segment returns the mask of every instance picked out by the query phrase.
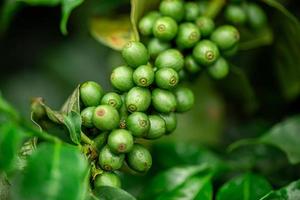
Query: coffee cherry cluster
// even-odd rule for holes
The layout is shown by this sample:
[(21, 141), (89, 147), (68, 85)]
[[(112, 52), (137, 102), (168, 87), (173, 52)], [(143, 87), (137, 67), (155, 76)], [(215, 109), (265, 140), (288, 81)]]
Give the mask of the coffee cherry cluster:
[(176, 112), (182, 113), (188, 111), (194, 105), (194, 95), (190, 89), (180, 84), (180, 77), (178, 73), (184, 66), (184, 59), (179, 50), (171, 49), (161, 52), (158, 56), (154, 63), (150, 59), (148, 50), (142, 43), (131, 41), (122, 49), (122, 55), (125, 61), (126, 65), (117, 67), (112, 71), (110, 79), (115, 91), (105, 93), (101, 86), (97, 82), (90, 81), (83, 83), (80, 88), (80, 97), (83, 107), (81, 114), (83, 131), (90, 134), (97, 132), (94, 140), (99, 152), (97, 164), (104, 172), (97, 176), (94, 181), (95, 187), (106, 185), (120, 187), (120, 182), (118, 177), (113, 171), (119, 170), (125, 163), (128, 167), (137, 172), (144, 173), (148, 171), (152, 164), (151, 154), (142, 144), (138, 144), (137, 139), (141, 138), (150, 140), (159, 138), (174, 131), (177, 125)]
[(233, 25), (226, 25), (216, 26), (214, 20), (204, 15), (202, 8), (208, 5), (206, 1), (200, 2), (185, 2), (181, 0), (164, 0), (160, 3), (158, 11), (151, 11), (144, 16), (139, 22), (138, 27), (143, 39), (147, 45), (151, 59), (155, 62), (155, 67), (159, 68), (168, 67), (172, 64), (174, 70), (180, 75), (196, 74), (203, 70), (207, 70), (210, 75), (216, 79), (224, 78), (229, 72), (229, 65), (226, 58), (235, 54), (238, 49), (238, 44), (240, 37), (239, 32)]

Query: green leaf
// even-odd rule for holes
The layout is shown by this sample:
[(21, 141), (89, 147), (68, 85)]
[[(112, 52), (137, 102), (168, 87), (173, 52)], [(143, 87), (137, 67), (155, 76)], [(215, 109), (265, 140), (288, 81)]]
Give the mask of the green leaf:
[(20, 7), (20, 3), (15, 0), (5, 0), (0, 9), (0, 36), (8, 29), (9, 25), (13, 18), (15, 14), (16, 14)]
[(72, 111), (70, 113), (64, 116), (64, 123), (66, 126), (68, 128), (71, 140), (76, 144), (80, 144), (81, 138), (81, 123), (82, 123), (80, 114), (78, 112)]
[(16, 124), (12, 123), (7, 123), (0, 126), (0, 171), (10, 172), (15, 169), (19, 151), (20, 151), (22, 144), (22, 139), (23, 141), (25, 135), (24, 134), (22, 130)]
[(62, 16), (61, 20), (60, 25), (61, 32), (65, 35), (68, 33), (67, 28), (67, 23), (70, 15), (73, 10), (81, 4), (83, 3), (83, 0), (61, 0), (62, 6)]
[(201, 172), (208, 170), (208, 166), (204, 164), (203, 165), (193, 166), (181, 167), (177, 167), (173, 168), (161, 173), (153, 178), (150, 182), (146, 187), (145, 191), (143, 192), (141, 200), (142, 199), (154, 199), (164, 193), (169, 192), (175, 189), (182, 184), (191, 177)]
[(11, 117), (16, 120), (18, 120), (20, 117), (19, 113), (15, 110), (13, 106), (8, 102), (7, 102), (1, 94), (1, 91), (0, 93), (0, 113), (2, 113), (9, 116), (10, 117)]
[(200, 176), (196, 176), (189, 179), (177, 188), (175, 190), (165, 193), (157, 198), (157, 200), (164, 200), (168, 199), (177, 200), (192, 200), (196, 199), (203, 200), (212, 200), (213, 193), (212, 188), (211, 178), (211, 174), (207, 174), (209, 175)]
[(20, 0), (18, 1), (24, 2), (32, 6), (56, 6), (60, 4), (61, 0)]
[(79, 84), (76, 88), (64, 104), (61, 109), (61, 112), (64, 113), (70, 113), (71, 111), (80, 112), (80, 95), (79, 88), (80, 90), (80, 86)]
[(95, 199), (96, 196), (99, 200), (137, 200), (132, 195), (123, 190), (119, 188), (112, 187), (106, 186), (102, 186), (104, 187), (97, 188), (97, 189), (93, 191), (95, 197), (90, 199), (91, 200)]
[(297, 181), (293, 182), (288, 185), (287, 186), (280, 189), (276, 191), (273, 191), (268, 194), (259, 200), (296, 200), (300, 199), (300, 180)]
[(279, 148), (287, 154), (289, 160), (291, 164), (296, 164), (300, 162), (300, 139), (299, 135), (300, 131), (300, 116), (295, 116), (287, 119), (282, 122), (279, 123), (272, 127), (270, 131), (269, 131), (260, 138), (260, 142), (272, 145)]
[(263, 177), (254, 174), (248, 173), (243, 175), (232, 179), (223, 185), (219, 190), (216, 197), (216, 200), (229, 200), (227, 199), (234, 200), (256, 200), (262, 197), (272, 190), (272, 188), (269, 182)]
[(158, 7), (160, 0), (150, 0), (152, 1), (146, 0), (131, 0), (131, 11), (130, 18), (134, 35), (134, 39), (137, 41), (139, 41), (139, 35), (137, 25), (138, 27), (138, 22), (143, 15), (148, 11)]
[(23, 173), (15, 182), (15, 186), (12, 194), (15, 200), (39, 200), (43, 199), (52, 200), (83, 200), (86, 196), (87, 192), (89, 172), (87, 160), (81, 154), (78, 149), (72, 146), (64, 146), (60, 143), (50, 144), (45, 143), (39, 146), (37, 150), (33, 153), (28, 162), (28, 164)]
[(98, 17), (91, 20), (91, 24), (90, 29), (92, 35), (96, 40), (105, 45), (113, 49), (117, 50), (121, 50), (125, 44), (129, 41), (134, 40), (133, 32), (131, 26), (129, 17), (125, 16), (120, 16), (122, 17), (106, 18), (102, 17), (102, 18)]

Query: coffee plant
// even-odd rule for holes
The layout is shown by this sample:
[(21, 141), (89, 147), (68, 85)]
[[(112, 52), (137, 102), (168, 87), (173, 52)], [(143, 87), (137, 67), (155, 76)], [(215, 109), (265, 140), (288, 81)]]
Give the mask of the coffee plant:
[[(258, 1), (242, 0), (150, 0), (133, 0), (129, 2), (120, 0), (103, 1), (103, 10), (100, 2), (77, 0), (70, 1), (58, 0), (32, 0), (12, 1), (8, 0), (3, 3), (0, 22), (2, 35), (9, 33), (9, 22), (22, 6), (61, 6), (62, 14), (60, 28), (62, 34), (67, 35), (67, 23), (72, 11), (82, 5), (82, 18), (92, 18), (89, 23), (91, 35), (99, 42), (117, 51), (115, 59), (122, 58), (121, 62), (112, 67), (109, 78), (111, 89), (90, 78), (78, 84), (59, 110), (51, 108), (42, 97), (31, 98), (31, 122), (0, 94), (0, 199), (33, 200), (132, 200), (136, 199), (179, 200), (296, 200), (300, 199), (299, 163), (300, 159), (300, 123), (299, 110), (300, 82), (300, 25), (297, 17), (292, 14), (294, 2), (290, 1), (262, 0)], [(203, 117), (199, 115), (199, 100), (212, 95), (204, 91), (199, 82), (215, 86), (223, 96), (228, 108), (226, 115), (211, 105)], [(223, 136), (219, 136), (219, 144), (198, 142), (197, 135), (186, 141), (179, 138), (189, 137), (191, 128), (195, 134), (200, 126), (214, 126), (224, 114), (228, 127), (222, 126)], [(274, 76), (255, 66), (253, 60), (259, 60), (260, 67), (268, 65), (268, 57), (273, 58), (278, 74), (278, 83), (268, 76)], [(274, 82), (268, 83), (250, 80), (250, 75), (255, 78)], [(108, 17), (96, 17), (93, 15), (106, 11)], [(90, 70), (86, 67), (78, 73), (82, 76)], [(277, 87), (282, 88), (282, 94), (274, 94)], [(61, 81), (73, 71), (63, 73)], [(204, 102), (214, 104), (212, 97)], [(283, 101), (286, 107), (274, 102)], [(130, 18), (127, 8), (131, 5)], [(242, 69), (239, 65), (246, 65), (247, 69)], [(278, 54), (267, 53), (272, 50)], [(284, 5), (291, 7), (290, 12)], [(251, 52), (249, 57), (244, 52)], [(182, 118), (189, 115), (193, 118)], [(277, 99), (282, 95), (284, 99)]]

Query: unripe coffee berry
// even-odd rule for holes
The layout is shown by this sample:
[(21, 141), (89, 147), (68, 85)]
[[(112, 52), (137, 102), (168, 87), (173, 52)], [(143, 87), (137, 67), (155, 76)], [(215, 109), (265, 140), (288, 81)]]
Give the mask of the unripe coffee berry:
[(101, 105), (97, 107), (96, 107), (94, 111), (93, 118), (93, 123), (95, 126), (96, 127), (101, 130), (112, 130), (118, 126), (119, 124), (120, 119), (118, 111), (113, 107), (108, 105)]
[(111, 172), (104, 172), (101, 174), (97, 175), (94, 181), (94, 185), (95, 189), (96, 189), (103, 186), (108, 186), (112, 187), (121, 188), (121, 181), (119, 177), (115, 173)]
[(133, 73), (133, 69), (127, 66), (119, 66), (113, 70), (110, 78), (112, 83), (113, 87), (121, 91), (127, 91), (133, 87), (134, 86), (133, 77), (132, 79)]
[(194, 46), (199, 40), (201, 36), (200, 32), (198, 27), (192, 23), (188, 22), (187, 22), (179, 25), (178, 31), (176, 39), (176, 43), (179, 48), (184, 49), (190, 48)]
[(155, 22), (161, 15), (159, 12), (155, 11), (151, 11), (143, 17), (141, 19), (139, 22), (138, 26), (139, 30), (140, 33), (145, 36), (148, 36), (152, 34), (152, 28)]
[(162, 41), (157, 38), (152, 38), (149, 42), (147, 48), (148, 46), (148, 50), (151, 58), (155, 58), (162, 52), (170, 48), (171, 47), (170, 43)]
[(236, 45), (238, 42), (240, 38), (240, 36), (238, 30), (234, 27), (230, 25), (225, 25), (218, 27), (213, 33), (212, 32), (211, 39), (221, 50), (225, 50), (230, 48)]
[(169, 41), (173, 39), (176, 36), (178, 28), (176, 21), (170, 17), (162, 17), (158, 19), (157, 19), (153, 27), (153, 33), (155, 37), (161, 40), (165, 41)]
[(243, 7), (236, 5), (232, 4), (234, 5), (228, 5), (226, 8), (225, 13), (225, 17), (227, 21), (231, 23), (236, 25), (240, 25), (245, 24), (245, 23), (247, 20), (247, 16), (245, 10), (244, 11)]
[(104, 93), (104, 92), (101, 86), (97, 83), (93, 81), (87, 81), (80, 86), (80, 96), (81, 100), (86, 107), (92, 106), (96, 106), (100, 104), (101, 99)]
[(155, 82), (158, 87), (164, 89), (171, 89), (175, 87), (178, 84), (179, 80), (179, 76), (177, 72), (174, 69), (170, 68), (162, 68), (158, 70), (157, 70), (155, 74)]
[(185, 15), (184, 19), (187, 21), (195, 21), (200, 12), (199, 8), (197, 3), (193, 2), (187, 2), (184, 4), (185, 8)]
[(88, 128), (92, 128), (94, 126), (93, 121), (93, 116), (95, 108), (96, 107), (88, 107), (84, 109), (81, 112), (82, 125)]
[(210, 34), (214, 31), (215, 27), (215, 23), (214, 22), (211, 18), (203, 16), (201, 16), (197, 18), (195, 22), (197, 26), (200, 30), (201, 34), (202, 37), (206, 37), (210, 36)]
[(218, 58), (220, 54), (218, 48), (214, 43), (209, 40), (203, 40), (199, 42), (198, 42), (196, 46), (194, 47), (193, 52), (193, 56), (197, 62), (201, 65), (207, 66), (213, 64)]
[(151, 102), (151, 93), (149, 89), (147, 88), (137, 87), (133, 87), (127, 94), (125, 100), (126, 106), (128, 111), (131, 112), (141, 111), (142, 112), (146, 111), (149, 107)]
[(167, 113), (175, 111), (176, 107), (176, 99), (173, 93), (167, 90), (157, 88), (152, 91), (152, 104), (156, 111), (164, 113)]
[(159, 138), (165, 134), (166, 132), (166, 124), (163, 118), (158, 115), (150, 115), (148, 116), (150, 123), (150, 128), (146, 136), (144, 137), (147, 139), (155, 139)]
[(216, 79), (221, 79), (227, 76), (229, 72), (229, 65), (228, 63), (224, 58), (220, 57), (214, 64), (208, 67), (208, 71), (211, 76)]
[(130, 130), (133, 136), (138, 137), (143, 137), (148, 131), (150, 127), (150, 122), (147, 115), (145, 113), (139, 112), (135, 112), (131, 114), (130, 114), (126, 120), (128, 130)]
[(133, 74), (133, 78), (134, 82), (137, 86), (146, 87), (147, 87), (153, 83), (154, 79), (154, 69), (149, 65), (142, 65), (135, 69), (135, 70)]
[(267, 18), (266, 14), (262, 8), (258, 5), (254, 3), (247, 3), (245, 7), (247, 15), (248, 21), (249, 24), (251, 28), (256, 29), (260, 29), (265, 26), (266, 22), (267, 22)]
[(152, 158), (150, 153), (146, 148), (139, 144), (135, 144), (131, 152), (127, 154), (126, 161), (127, 159), (127, 165), (128, 163), (129, 167), (138, 172), (144, 173), (148, 171), (151, 168), (152, 164)]
[(107, 171), (111, 171), (119, 169), (122, 167), (125, 157), (125, 155), (123, 154), (115, 154), (110, 150), (108, 146), (104, 146), (99, 153), (99, 164), (101, 168)]
[(176, 97), (177, 103), (176, 112), (185, 112), (191, 109), (194, 104), (194, 95), (192, 91), (188, 88), (183, 86), (178, 86), (174, 91), (174, 93)]
[(141, 65), (146, 65), (149, 59), (149, 55), (148, 52), (146, 48), (141, 42), (131, 41), (127, 43), (122, 50), (122, 56), (127, 64), (131, 67), (135, 68)]
[(200, 71), (201, 71), (201, 67), (196, 61), (193, 57), (194, 56), (189, 55), (185, 57), (185, 64), (184, 66), (186, 71), (192, 74), (194, 74)]
[(184, 64), (184, 59), (182, 54), (176, 49), (169, 49), (159, 54), (155, 61), (155, 65), (158, 69), (165, 68), (172, 68), (176, 71), (179, 71), (183, 68)]
[(176, 129), (177, 125), (177, 118), (175, 113), (173, 112), (167, 114), (163, 113), (160, 113), (160, 118), (161, 116), (164, 120), (166, 124), (166, 134), (170, 134)]
[(184, 3), (180, 0), (164, 0), (160, 3), (159, 10), (162, 15), (171, 17), (178, 22), (179, 22), (183, 19), (185, 12)]
[(97, 136), (97, 137), (93, 139), (94, 143), (95, 146), (98, 152), (101, 151), (102, 148), (106, 145), (109, 132), (103, 132), (101, 133)]
[(114, 92), (110, 92), (106, 93), (102, 98), (101, 103), (103, 105), (109, 105), (117, 109), (118, 111), (122, 105), (122, 101), (120, 95)]
[(133, 141), (133, 137), (129, 131), (124, 129), (116, 129), (111, 132), (108, 137), (108, 141), (107, 143), (111, 151), (118, 154), (121, 153), (128, 153), (132, 148), (134, 143)]

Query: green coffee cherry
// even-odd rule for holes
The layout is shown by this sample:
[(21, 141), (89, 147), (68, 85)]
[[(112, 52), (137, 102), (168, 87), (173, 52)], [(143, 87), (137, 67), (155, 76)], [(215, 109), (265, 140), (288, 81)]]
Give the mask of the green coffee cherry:
[(101, 86), (97, 83), (93, 81), (87, 81), (80, 86), (80, 96), (81, 100), (86, 107), (95, 106), (99, 105), (104, 92)]
[(100, 133), (97, 137), (93, 139), (95, 147), (97, 148), (97, 151), (100, 151), (105, 145), (106, 144), (109, 132), (102, 132), (104, 133)]
[(139, 22), (138, 27), (141, 34), (145, 36), (148, 36), (152, 34), (152, 28), (155, 22), (161, 15), (159, 12), (155, 11), (151, 11), (143, 17), (142, 18)]
[(197, 17), (198, 16), (200, 11), (197, 3), (193, 2), (187, 2), (184, 4), (185, 8), (185, 20), (188, 21), (195, 21)]
[(239, 47), (238, 43), (237, 45), (235, 45), (232, 47), (226, 50), (224, 50), (222, 51), (222, 55), (225, 57), (231, 57), (235, 55), (236, 55), (237, 51), (238, 52)]
[(209, 66), (208, 71), (211, 76), (216, 79), (221, 79), (227, 76), (229, 72), (229, 65), (228, 63), (224, 58), (220, 57), (213, 65)]
[(160, 116), (161, 117), (163, 118), (166, 124), (166, 134), (170, 134), (171, 133), (176, 129), (177, 125), (177, 118), (175, 113), (173, 112), (166, 114), (161, 113)]
[(121, 153), (127, 153), (132, 150), (133, 144), (133, 137), (129, 131), (124, 129), (116, 129), (109, 134), (107, 143), (111, 151), (118, 154)]
[(127, 66), (119, 66), (113, 70), (110, 78), (112, 83), (113, 87), (121, 91), (127, 91), (133, 87), (134, 86), (133, 77), (132, 79), (133, 73), (133, 69)]
[(170, 48), (172, 46), (167, 42), (165, 42), (160, 40), (156, 38), (152, 38), (149, 42), (147, 48), (148, 46), (149, 55), (150, 53), (151, 58), (156, 58), (158, 55), (159, 54), (164, 51)]
[(137, 86), (146, 87), (147, 87), (153, 83), (154, 79), (154, 69), (149, 65), (142, 65), (135, 69), (135, 70), (133, 74), (133, 78), (134, 82)]
[(143, 137), (148, 131), (150, 127), (150, 122), (147, 115), (145, 113), (139, 112), (135, 112), (128, 116), (128, 117), (126, 120), (128, 130), (130, 130), (133, 136), (138, 137)]
[(114, 92), (109, 92), (107, 93), (102, 97), (101, 104), (105, 105), (109, 105), (117, 109), (118, 111), (122, 105), (122, 101), (120, 95)]
[(158, 69), (165, 68), (172, 68), (176, 71), (180, 71), (183, 68), (184, 64), (184, 59), (182, 54), (178, 50), (174, 49), (169, 49), (159, 54), (155, 61), (155, 65)]
[(179, 78), (181, 80), (185, 80), (189, 77), (188, 76), (187, 72), (183, 69), (178, 72)]
[(150, 128), (146, 136), (144, 137), (147, 139), (155, 139), (159, 138), (165, 134), (166, 132), (166, 123), (163, 118), (158, 115), (150, 115), (148, 116), (150, 123)]
[(122, 55), (126, 63), (131, 67), (135, 68), (141, 65), (143, 65), (147, 64), (149, 59), (149, 55), (147, 50), (145, 46), (140, 42), (131, 41), (126, 44), (122, 50)]
[(141, 111), (142, 112), (146, 111), (149, 107), (151, 102), (151, 93), (149, 89), (140, 87), (133, 87), (127, 94), (125, 100), (126, 106), (128, 111), (131, 112)]
[(201, 71), (201, 67), (196, 61), (193, 57), (194, 56), (189, 55), (185, 57), (185, 64), (184, 66), (186, 71), (192, 74), (199, 73), (197, 72)]
[(104, 172), (101, 174), (97, 175), (94, 181), (94, 186), (96, 189), (103, 186), (108, 186), (112, 187), (121, 188), (121, 181), (119, 177), (115, 173), (111, 172)]
[(150, 153), (146, 148), (139, 144), (135, 144), (131, 152), (127, 154), (126, 161), (127, 159), (127, 165), (128, 163), (129, 167), (138, 172), (144, 173), (148, 171), (151, 168), (152, 164), (152, 158)]
[(207, 66), (213, 64), (218, 58), (220, 54), (218, 48), (214, 43), (209, 40), (203, 40), (199, 42), (198, 42), (196, 46), (194, 47), (193, 52), (193, 56), (197, 62), (201, 65)]
[(197, 18), (195, 22), (197, 26), (200, 30), (201, 35), (202, 37), (206, 37), (210, 36), (212, 32), (213, 32), (215, 28), (215, 24), (213, 20), (211, 18), (203, 16), (201, 16)]
[(226, 8), (225, 12), (224, 14), (227, 21), (231, 23), (236, 25), (240, 25), (245, 24), (246, 20), (247, 22), (247, 17), (246, 13), (242, 7), (237, 5), (228, 5)]
[(176, 97), (177, 103), (176, 112), (185, 112), (191, 109), (194, 104), (194, 95), (192, 91), (188, 88), (183, 86), (178, 86), (174, 91), (174, 93)]
[(176, 36), (178, 28), (176, 21), (170, 17), (162, 17), (158, 19), (157, 19), (153, 27), (153, 33), (155, 37), (163, 41), (169, 41), (173, 39)]
[(159, 10), (162, 15), (171, 17), (178, 22), (179, 22), (183, 19), (185, 12), (184, 3), (180, 0), (164, 0), (160, 3)]
[(118, 126), (119, 124), (120, 119), (118, 111), (113, 107), (108, 105), (101, 105), (97, 107), (96, 107), (94, 111), (93, 118), (93, 123), (95, 126), (96, 127), (101, 130), (112, 130)]
[(122, 167), (125, 157), (125, 155), (123, 154), (115, 154), (112, 152), (111, 151), (108, 146), (104, 146), (99, 153), (99, 164), (101, 168), (107, 171), (111, 171), (119, 169)]
[(171, 89), (175, 87), (178, 84), (179, 80), (179, 76), (177, 72), (174, 69), (170, 68), (162, 68), (158, 70), (157, 71), (155, 74), (155, 82), (158, 87), (164, 89)]
[(94, 126), (93, 121), (93, 116), (95, 108), (96, 107), (88, 107), (84, 109), (81, 112), (82, 125), (88, 128), (92, 128)]
[(200, 32), (197, 26), (192, 23), (188, 22), (187, 22), (179, 25), (178, 31), (176, 39), (176, 43), (179, 48), (185, 49), (193, 47), (199, 40), (201, 36)]
[(237, 44), (240, 38), (239, 31), (234, 27), (230, 25), (224, 25), (219, 27), (212, 33), (211, 38), (211, 39), (221, 50), (225, 50), (229, 49)]
[(266, 14), (262, 8), (258, 5), (254, 3), (248, 3), (245, 7), (248, 19), (248, 22), (251, 28), (255, 29), (259, 29), (265, 26), (266, 22), (267, 22), (267, 18)]
[(167, 90), (157, 88), (152, 91), (152, 104), (156, 111), (164, 113), (167, 113), (175, 111), (176, 107), (176, 99), (173, 93)]

